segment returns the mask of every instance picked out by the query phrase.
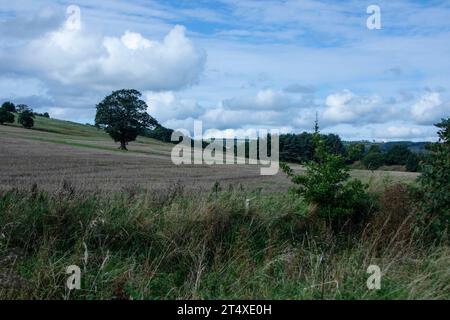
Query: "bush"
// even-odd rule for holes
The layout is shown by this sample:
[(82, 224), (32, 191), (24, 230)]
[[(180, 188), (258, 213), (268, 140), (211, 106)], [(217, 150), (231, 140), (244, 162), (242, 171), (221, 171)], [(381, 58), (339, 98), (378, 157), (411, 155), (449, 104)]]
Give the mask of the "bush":
[(2, 107), (1, 109), (0, 107), (0, 124), (9, 123), (14, 123), (15, 118), (13, 113), (12, 113), (8, 111)]
[(405, 165), (407, 162), (412, 153), (406, 146), (402, 145), (396, 145), (389, 149), (389, 150), (386, 155), (385, 160), (386, 164), (391, 165)]
[(380, 152), (370, 152), (363, 158), (362, 162), (365, 167), (369, 170), (375, 170), (381, 167), (384, 163), (384, 157), (382, 153)]
[(411, 153), (408, 157), (406, 161), (406, 170), (410, 172), (416, 172), (419, 170), (419, 166), (420, 162), (419, 158), (415, 153)]
[(29, 110), (25, 110), (19, 114), (18, 121), (18, 123), (22, 125), (25, 128), (32, 128), (34, 125), (34, 116), (33, 112)]
[(423, 216), (423, 220), (426, 224), (431, 223), (432, 230), (435, 235), (440, 236), (445, 235), (448, 230), (450, 222), (450, 118), (442, 121), (435, 125), (440, 129), (438, 132), (439, 138), (439, 142), (429, 145), (430, 154), (426, 159), (422, 166), (422, 174), (419, 180), (424, 199), (421, 206)]
[(361, 143), (353, 143), (349, 145), (347, 149), (347, 162), (350, 163), (354, 163), (354, 162), (362, 160), (363, 156), (364, 158), (365, 149), (365, 145)]
[(16, 112), (16, 108), (14, 104), (11, 102), (5, 102), (3, 103), (1, 108), (8, 112), (12, 112), (12, 113)]
[(327, 152), (325, 142), (321, 139), (319, 135), (315, 135), (316, 155), (317, 159), (306, 164), (306, 174), (295, 175), (290, 167), (286, 164), (282, 164), (282, 169), (298, 187), (293, 190), (303, 196), (306, 201), (317, 215), (330, 223), (333, 228), (339, 227), (341, 222), (347, 219), (352, 215), (365, 212), (368, 197), (366, 193), (367, 186), (362, 183), (358, 180), (350, 180), (349, 169), (345, 163), (345, 159), (341, 156), (332, 154)]

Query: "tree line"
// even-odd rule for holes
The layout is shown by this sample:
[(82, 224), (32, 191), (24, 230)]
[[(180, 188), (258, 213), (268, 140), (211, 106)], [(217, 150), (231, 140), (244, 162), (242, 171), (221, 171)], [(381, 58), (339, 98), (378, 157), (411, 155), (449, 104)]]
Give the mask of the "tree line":
[(24, 104), (20, 104), (16, 105), (9, 101), (4, 102), (0, 108), (0, 124), (2, 125), (15, 122), (15, 114), (18, 114), (17, 122), (25, 128), (29, 129), (34, 126), (34, 122), (35, 116), (39, 116), (43, 117), (50, 118), (48, 112), (43, 113), (39, 113), (35, 112), (31, 108)]
[[(380, 148), (380, 146), (374, 144), (367, 146), (367, 143), (357, 142), (344, 144), (340, 137), (335, 134), (320, 134), (320, 138), (322, 139), (327, 152), (335, 155), (339, 155), (343, 157), (348, 165), (360, 162), (366, 169), (375, 170), (384, 165), (398, 165), (405, 166), (407, 171), (415, 172), (420, 169), (419, 163), (426, 156), (411, 151), (406, 144), (397, 144), (385, 149)], [(286, 162), (298, 163), (302, 164), (315, 159), (314, 133), (303, 132), (299, 134), (290, 134), (280, 135), (280, 160)]]

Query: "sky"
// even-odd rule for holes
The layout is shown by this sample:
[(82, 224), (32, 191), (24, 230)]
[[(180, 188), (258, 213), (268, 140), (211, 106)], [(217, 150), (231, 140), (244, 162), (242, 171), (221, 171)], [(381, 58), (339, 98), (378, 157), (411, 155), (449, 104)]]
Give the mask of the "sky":
[[(344, 140), (361, 140), (392, 141), (397, 140), (428, 141), (436, 139), (436, 128), (432, 125), (450, 114), (450, 1), (400, 0), (393, 1), (269, 0), (163, 0), (159, 1), (141, 0), (122, 1), (54, 0), (0, 0), (0, 100), (27, 104), (38, 112), (49, 112), (52, 117), (84, 123), (93, 123), (96, 104), (113, 91), (124, 88), (138, 89), (149, 106), (148, 112), (161, 123), (170, 128), (192, 130), (194, 121), (201, 120), (207, 136), (243, 137), (258, 129), (274, 129), (295, 133), (312, 130), (317, 113), (322, 133), (338, 133)], [(367, 22), (373, 13), (366, 10), (371, 4), (380, 7), (381, 29), (368, 29)]]

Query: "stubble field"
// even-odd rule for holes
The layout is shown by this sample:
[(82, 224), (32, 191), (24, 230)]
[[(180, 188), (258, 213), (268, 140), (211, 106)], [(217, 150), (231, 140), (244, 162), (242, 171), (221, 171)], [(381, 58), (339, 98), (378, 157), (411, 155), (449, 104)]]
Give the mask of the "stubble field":
[[(58, 189), (64, 181), (69, 182), (75, 187), (85, 190), (95, 190), (116, 191), (124, 188), (137, 187), (148, 189), (160, 189), (175, 184), (180, 184), (189, 189), (208, 190), (218, 181), (222, 187), (242, 187), (248, 189), (260, 189), (264, 191), (286, 191), (291, 184), (281, 171), (275, 176), (261, 176), (259, 167), (252, 165), (185, 165), (177, 166), (172, 163), (170, 156), (173, 145), (147, 138), (140, 138), (129, 146), (129, 152), (118, 151), (116, 144), (103, 132), (93, 127), (62, 121), (37, 117), (35, 130), (28, 130), (12, 126), (0, 126), (0, 189), (7, 190), (13, 188), (28, 189), (35, 184), (41, 189), (48, 190)], [(414, 173), (380, 171), (352, 170), (352, 176), (370, 183), (373, 187), (392, 182), (412, 182), (418, 175)], [(303, 169), (299, 166), (293, 166), (298, 172)]]

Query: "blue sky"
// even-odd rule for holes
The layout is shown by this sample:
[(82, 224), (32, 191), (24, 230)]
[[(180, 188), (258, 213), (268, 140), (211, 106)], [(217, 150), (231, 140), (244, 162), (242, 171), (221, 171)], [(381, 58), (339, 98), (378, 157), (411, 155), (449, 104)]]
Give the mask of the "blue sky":
[[(435, 140), (433, 124), (442, 117), (450, 115), (450, 1), (320, 1), (304, 0), (264, 1), (242, 0), (192, 1), (90, 1), (86, 0), (60, 1), (0, 1), (0, 99), (28, 104), (38, 111), (49, 111), (54, 117), (82, 122), (92, 122), (95, 114), (95, 105), (114, 89), (133, 88), (140, 90), (149, 107), (149, 113), (166, 126), (191, 130), (194, 120), (202, 120), (204, 128), (216, 135), (244, 135), (258, 128), (278, 128), (285, 132), (310, 131), (317, 111), (323, 131), (338, 133), (346, 140)], [(377, 4), (381, 10), (381, 30), (369, 30), (366, 26), (367, 6)], [(80, 8), (80, 24), (76, 24), (75, 11), (67, 9), (71, 4)]]

